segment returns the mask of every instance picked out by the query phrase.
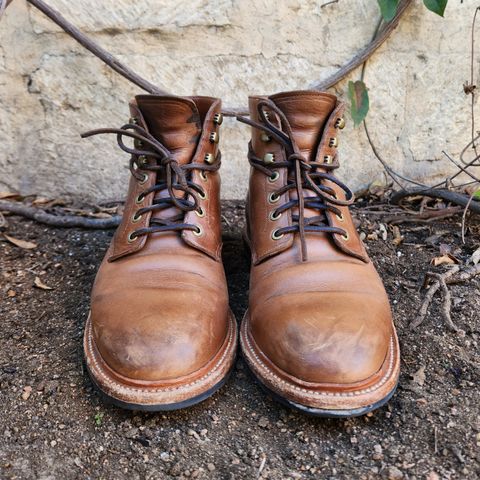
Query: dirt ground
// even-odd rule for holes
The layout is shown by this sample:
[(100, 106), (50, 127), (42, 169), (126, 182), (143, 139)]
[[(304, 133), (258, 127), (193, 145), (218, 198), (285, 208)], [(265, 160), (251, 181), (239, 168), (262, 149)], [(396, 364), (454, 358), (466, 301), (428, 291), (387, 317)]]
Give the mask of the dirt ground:
[[(89, 303), (89, 292), (98, 266), (113, 232), (50, 228), (10, 215), (2, 233), (37, 244), (29, 250), (13, 245), (0, 235), (1, 278), (0, 283), (0, 479), (168, 479), (172, 478), (225, 479), (428, 479), (471, 479), (480, 478), (480, 354), (480, 280), (452, 287), (452, 318), (461, 329), (459, 333), (449, 332), (442, 321), (440, 303), (437, 297), (424, 323), (414, 332), (407, 327), (421, 303), (423, 274), (428, 270), (444, 271), (447, 266), (431, 267), (431, 258), (439, 256), (440, 243), (447, 244), (457, 259), (463, 263), (479, 245), (480, 225), (472, 220), (466, 245), (461, 245), (459, 217), (434, 223), (399, 225), (404, 242), (395, 246), (390, 229), (385, 241), (376, 215), (356, 210), (361, 229), (367, 236), (366, 245), (384, 280), (391, 299), (401, 343), (403, 357), (400, 387), (388, 406), (364, 417), (342, 420), (312, 418), (288, 410), (267, 397), (253, 381), (240, 357), (228, 384), (211, 399), (188, 410), (166, 414), (148, 414), (125, 411), (101, 403), (82, 365), (81, 337)], [(249, 265), (241, 239), (243, 204), (227, 202), (224, 211), (224, 255), (233, 309), (239, 321), (247, 306)], [(37, 276), (37, 284), (53, 288), (49, 291), (33, 285)], [(370, 206), (373, 211), (381, 206)]]

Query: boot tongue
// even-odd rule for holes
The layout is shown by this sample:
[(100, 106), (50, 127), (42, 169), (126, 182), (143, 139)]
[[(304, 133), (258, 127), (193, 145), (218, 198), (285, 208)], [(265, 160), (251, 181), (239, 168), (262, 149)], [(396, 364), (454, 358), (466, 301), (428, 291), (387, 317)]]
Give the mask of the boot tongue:
[(312, 91), (304, 91), (300, 92), (290, 92), (273, 95), (269, 97), (287, 117), (293, 132), (293, 138), (302, 153), (309, 161), (313, 160), (317, 149), (324, 126), (328, 118), (335, 108), (337, 100), (335, 96), (330, 94)]
[(194, 102), (187, 98), (151, 95), (140, 95), (136, 97), (137, 104), (143, 116), (148, 128), (149, 132), (167, 148), (172, 154), (179, 164), (185, 164), (190, 163), (196, 149), (201, 132), (201, 125), (199, 112)]

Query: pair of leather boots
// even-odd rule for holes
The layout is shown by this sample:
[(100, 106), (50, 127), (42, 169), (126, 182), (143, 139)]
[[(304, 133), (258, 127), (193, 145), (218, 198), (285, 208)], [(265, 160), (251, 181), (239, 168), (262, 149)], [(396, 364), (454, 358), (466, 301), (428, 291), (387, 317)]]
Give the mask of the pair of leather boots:
[[(240, 327), (240, 344), (247, 364), (261, 384), (283, 403), (313, 415), (341, 417), (363, 414), (384, 404), (395, 391), (399, 372), (399, 346), (385, 289), (356, 231), (349, 210), (354, 194), (336, 177), (338, 133), (344, 126), (344, 105), (333, 95), (308, 90), (249, 98), (250, 118), (238, 118), (253, 127), (248, 157), (251, 166), (246, 212), (247, 218), (245, 235), (252, 261), (248, 310)], [(221, 101), (215, 98), (139, 95), (130, 103), (131, 119), (120, 129), (101, 129), (84, 134), (115, 133), (120, 147), (130, 154), (131, 178), (122, 221), (99, 269), (92, 292), (91, 309), (84, 335), (85, 361), (95, 385), (114, 403), (125, 408), (154, 411), (184, 408), (204, 400), (222, 386), (232, 369), (237, 349), (237, 323), (229, 307), (227, 286), (221, 256), (220, 176), (219, 128), (222, 123)]]

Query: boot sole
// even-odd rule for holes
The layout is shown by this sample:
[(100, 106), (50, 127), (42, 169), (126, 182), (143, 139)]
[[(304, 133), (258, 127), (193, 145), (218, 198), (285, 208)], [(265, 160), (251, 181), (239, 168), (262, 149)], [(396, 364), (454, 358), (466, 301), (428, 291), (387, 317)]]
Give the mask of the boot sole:
[(86, 323), (84, 335), (84, 351), (86, 367), (93, 384), (105, 402), (124, 409), (150, 412), (178, 410), (192, 406), (205, 400), (211, 396), (225, 384), (230, 374), (235, 361), (237, 344), (237, 323), (231, 311), (229, 317), (229, 331), (223, 344), (213, 359), (201, 369), (185, 377), (161, 383), (157, 382), (140, 381), (123, 377), (110, 369), (101, 356), (93, 340), (91, 320), (89, 315)]
[(248, 311), (242, 323), (240, 334), (240, 341), (243, 355), (251, 372), (262, 388), (281, 404), (311, 416), (331, 418), (346, 418), (364, 415), (385, 405), (394, 394), (398, 384), (400, 361), (398, 342), (395, 331), (390, 342), (390, 347), (385, 360), (374, 380), (368, 379), (353, 385), (339, 386), (335, 388), (327, 384), (308, 384), (287, 374), (271, 364), (255, 343), (249, 332)]

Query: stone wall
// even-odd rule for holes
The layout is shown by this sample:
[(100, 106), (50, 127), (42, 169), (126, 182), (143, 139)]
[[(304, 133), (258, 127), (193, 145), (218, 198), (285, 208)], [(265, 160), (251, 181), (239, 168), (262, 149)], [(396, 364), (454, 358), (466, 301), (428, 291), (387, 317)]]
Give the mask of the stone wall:
[[(150, 0), (80, 0), (46, 0), (51, 5), (121, 60), (150, 80), (177, 94), (201, 94), (221, 96), (228, 105), (244, 105), (248, 94), (266, 94), (284, 90), (306, 88), (316, 80), (328, 76), (370, 40), (379, 16), (376, 0), (340, 1), (322, 7), (328, 0), (192, 0), (188, 1)], [(128, 117), (127, 100), (139, 90), (110, 70), (23, 0), (14, 0), (0, 24), (0, 189), (54, 196), (79, 196), (88, 201), (123, 197), (126, 187), (127, 157), (116, 148), (114, 137), (80, 140), (79, 133), (91, 128), (122, 125)], [(413, 177), (433, 181), (452, 169), (441, 150), (457, 155), (470, 136), (470, 98), (464, 94), (462, 85), (469, 77), (469, 40), (472, 17), (478, 2), (473, 0), (450, 0), (444, 19), (426, 10), (419, 0), (390, 38), (369, 61), (366, 73), (372, 107), (368, 119), (372, 137), (381, 154), (400, 172)], [(245, 157), (249, 132), (247, 127), (228, 118), (222, 132), (223, 167), (223, 197), (242, 198), (245, 192), (249, 166)], [(342, 175), (355, 190), (383, 177), (382, 170), (372, 153), (362, 128), (354, 129), (351, 121), (341, 138)], [(334, 91), (345, 98), (347, 80), (335, 86)], [(360, 72), (355, 71), (349, 79), (358, 79)], [(476, 60), (474, 75), (478, 77), (479, 65)]]

